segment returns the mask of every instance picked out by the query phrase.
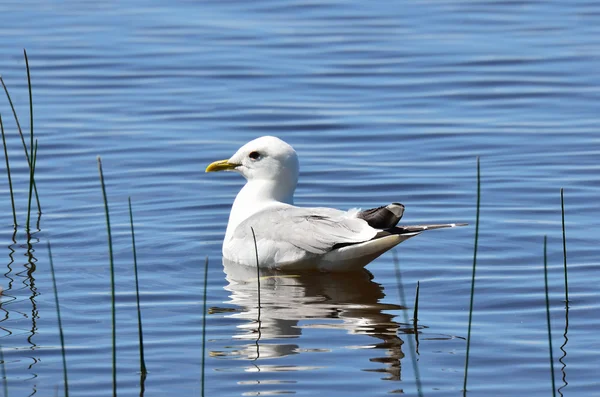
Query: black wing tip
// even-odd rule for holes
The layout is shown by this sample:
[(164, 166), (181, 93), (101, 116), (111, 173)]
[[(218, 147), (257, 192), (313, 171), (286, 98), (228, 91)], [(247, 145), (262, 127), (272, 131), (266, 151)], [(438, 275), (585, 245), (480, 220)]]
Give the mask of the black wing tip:
[(387, 205), (361, 211), (357, 215), (357, 217), (366, 221), (372, 228), (384, 230), (395, 227), (402, 217), (405, 206), (399, 203), (392, 203)]
[(398, 222), (402, 217), (405, 209), (404, 205), (400, 203), (394, 202), (384, 207), (389, 211), (391, 212), (398, 218)]

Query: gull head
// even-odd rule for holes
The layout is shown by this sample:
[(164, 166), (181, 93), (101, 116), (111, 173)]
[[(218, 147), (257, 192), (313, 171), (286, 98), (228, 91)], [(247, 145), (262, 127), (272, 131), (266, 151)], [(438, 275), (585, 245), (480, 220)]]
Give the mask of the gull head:
[(237, 195), (231, 210), (224, 242), (230, 240), (236, 227), (247, 218), (268, 206), (280, 203), (293, 204), (293, 196), (298, 181), (299, 165), (297, 154), (291, 146), (278, 138), (270, 136), (263, 136), (243, 145), (230, 159), (213, 162), (206, 168), (206, 172), (225, 171), (236, 171), (246, 178), (247, 182)]
[(243, 146), (229, 159), (213, 162), (206, 168), (206, 172), (225, 171), (236, 171), (245, 177), (249, 182), (258, 181), (274, 182), (278, 184), (283, 184), (293, 191), (297, 184), (299, 169), (299, 164), (297, 155), (294, 149), (288, 144), (277, 137), (269, 136), (264, 136), (249, 142)]

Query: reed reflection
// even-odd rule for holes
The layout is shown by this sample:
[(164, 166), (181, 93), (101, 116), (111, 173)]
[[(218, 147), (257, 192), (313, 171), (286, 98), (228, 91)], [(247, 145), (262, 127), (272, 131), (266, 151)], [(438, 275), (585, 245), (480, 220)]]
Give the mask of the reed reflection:
[[(36, 230), (31, 232), (19, 233), (19, 229), (15, 227), (12, 232), (8, 246), (8, 255), (2, 288), (2, 300), (0, 300), (0, 328), (3, 332), (2, 354), (27, 349), (31, 352), (24, 354), (28, 362), (26, 366), (13, 369), (8, 372), (21, 371), (26, 367), (26, 375), (20, 377), (26, 382), (37, 378), (38, 374), (33, 367), (40, 362), (40, 356), (34, 351), (39, 349), (34, 337), (38, 334), (39, 309), (37, 303), (37, 298), (40, 294), (36, 285), (35, 273), (37, 260), (34, 246), (40, 242), (36, 235), (41, 230)], [(6, 371), (6, 363), (2, 358), (2, 370)], [(36, 394), (36, 385), (32, 384), (32, 394)], [(27, 259), (23, 262), (19, 262), (18, 258), (23, 256)], [(26, 239), (24, 243), (20, 242), (22, 238)], [(19, 364), (26, 360), (18, 360)], [(9, 335), (13, 338), (6, 339)], [(22, 334), (21, 330), (27, 330)], [(6, 384), (6, 376), (3, 375)], [(22, 335), (23, 339), (17, 336)], [(15, 329), (20, 331), (15, 333)], [(14, 339), (15, 335), (19, 339)]]
[[(39, 315), (36, 299), (39, 293), (35, 284), (35, 275), (37, 259), (34, 255), (35, 252), (34, 245), (40, 242), (39, 240), (35, 235), (39, 230), (34, 233), (27, 233), (27, 263), (24, 265), (26, 270), (26, 277), (23, 283), (28, 287), (30, 292), (29, 299), (31, 303), (31, 329), (27, 339), (31, 350), (35, 350), (37, 346), (33, 339), (37, 332), (37, 322)], [(38, 363), (38, 358), (32, 357), (33, 362), (29, 368)], [(18, 274), (21, 275), (22, 272)]]
[[(293, 339), (300, 338), (304, 329), (309, 328), (344, 330), (348, 334), (367, 335), (376, 339), (375, 343), (364, 346), (373, 349), (373, 356), (369, 361), (385, 364), (375, 371), (390, 374), (385, 379), (400, 380), (400, 361), (404, 356), (402, 349), (403, 341), (398, 336), (401, 325), (394, 320), (395, 315), (388, 311), (404, 309), (402, 306), (380, 302), (385, 296), (383, 287), (372, 280), (372, 274), (366, 270), (350, 273), (284, 273), (273, 270), (260, 269), (260, 311), (258, 307), (257, 269), (250, 266), (242, 266), (223, 259), (224, 268), (228, 285), (224, 288), (231, 293), (229, 302), (240, 307), (231, 317), (246, 320), (237, 327), (239, 332), (232, 338), (252, 342), (236, 346), (230, 352), (212, 352), (212, 356), (231, 356), (252, 360), (259, 371), (261, 360), (298, 354), (302, 352), (297, 342), (282, 343), (280, 339)], [(323, 319), (328, 321), (306, 323), (306, 319), (315, 320)]]

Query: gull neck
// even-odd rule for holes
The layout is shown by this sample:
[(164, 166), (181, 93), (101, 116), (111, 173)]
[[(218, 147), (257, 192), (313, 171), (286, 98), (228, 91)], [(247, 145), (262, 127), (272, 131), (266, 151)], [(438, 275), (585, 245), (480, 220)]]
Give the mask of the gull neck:
[(265, 180), (253, 180), (247, 182), (237, 195), (231, 210), (224, 242), (229, 241), (238, 225), (251, 216), (269, 206), (280, 204), (284, 204), (293, 205), (293, 196), (296, 185), (279, 181)]

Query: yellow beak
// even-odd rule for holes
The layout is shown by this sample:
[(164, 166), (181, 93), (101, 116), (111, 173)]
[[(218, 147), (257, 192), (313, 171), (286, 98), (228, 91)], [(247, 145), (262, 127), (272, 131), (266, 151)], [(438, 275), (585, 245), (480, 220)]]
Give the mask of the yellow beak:
[(232, 170), (236, 168), (239, 164), (230, 163), (228, 160), (219, 160), (221, 161), (216, 161), (207, 166), (205, 172), (212, 172), (221, 171)]

